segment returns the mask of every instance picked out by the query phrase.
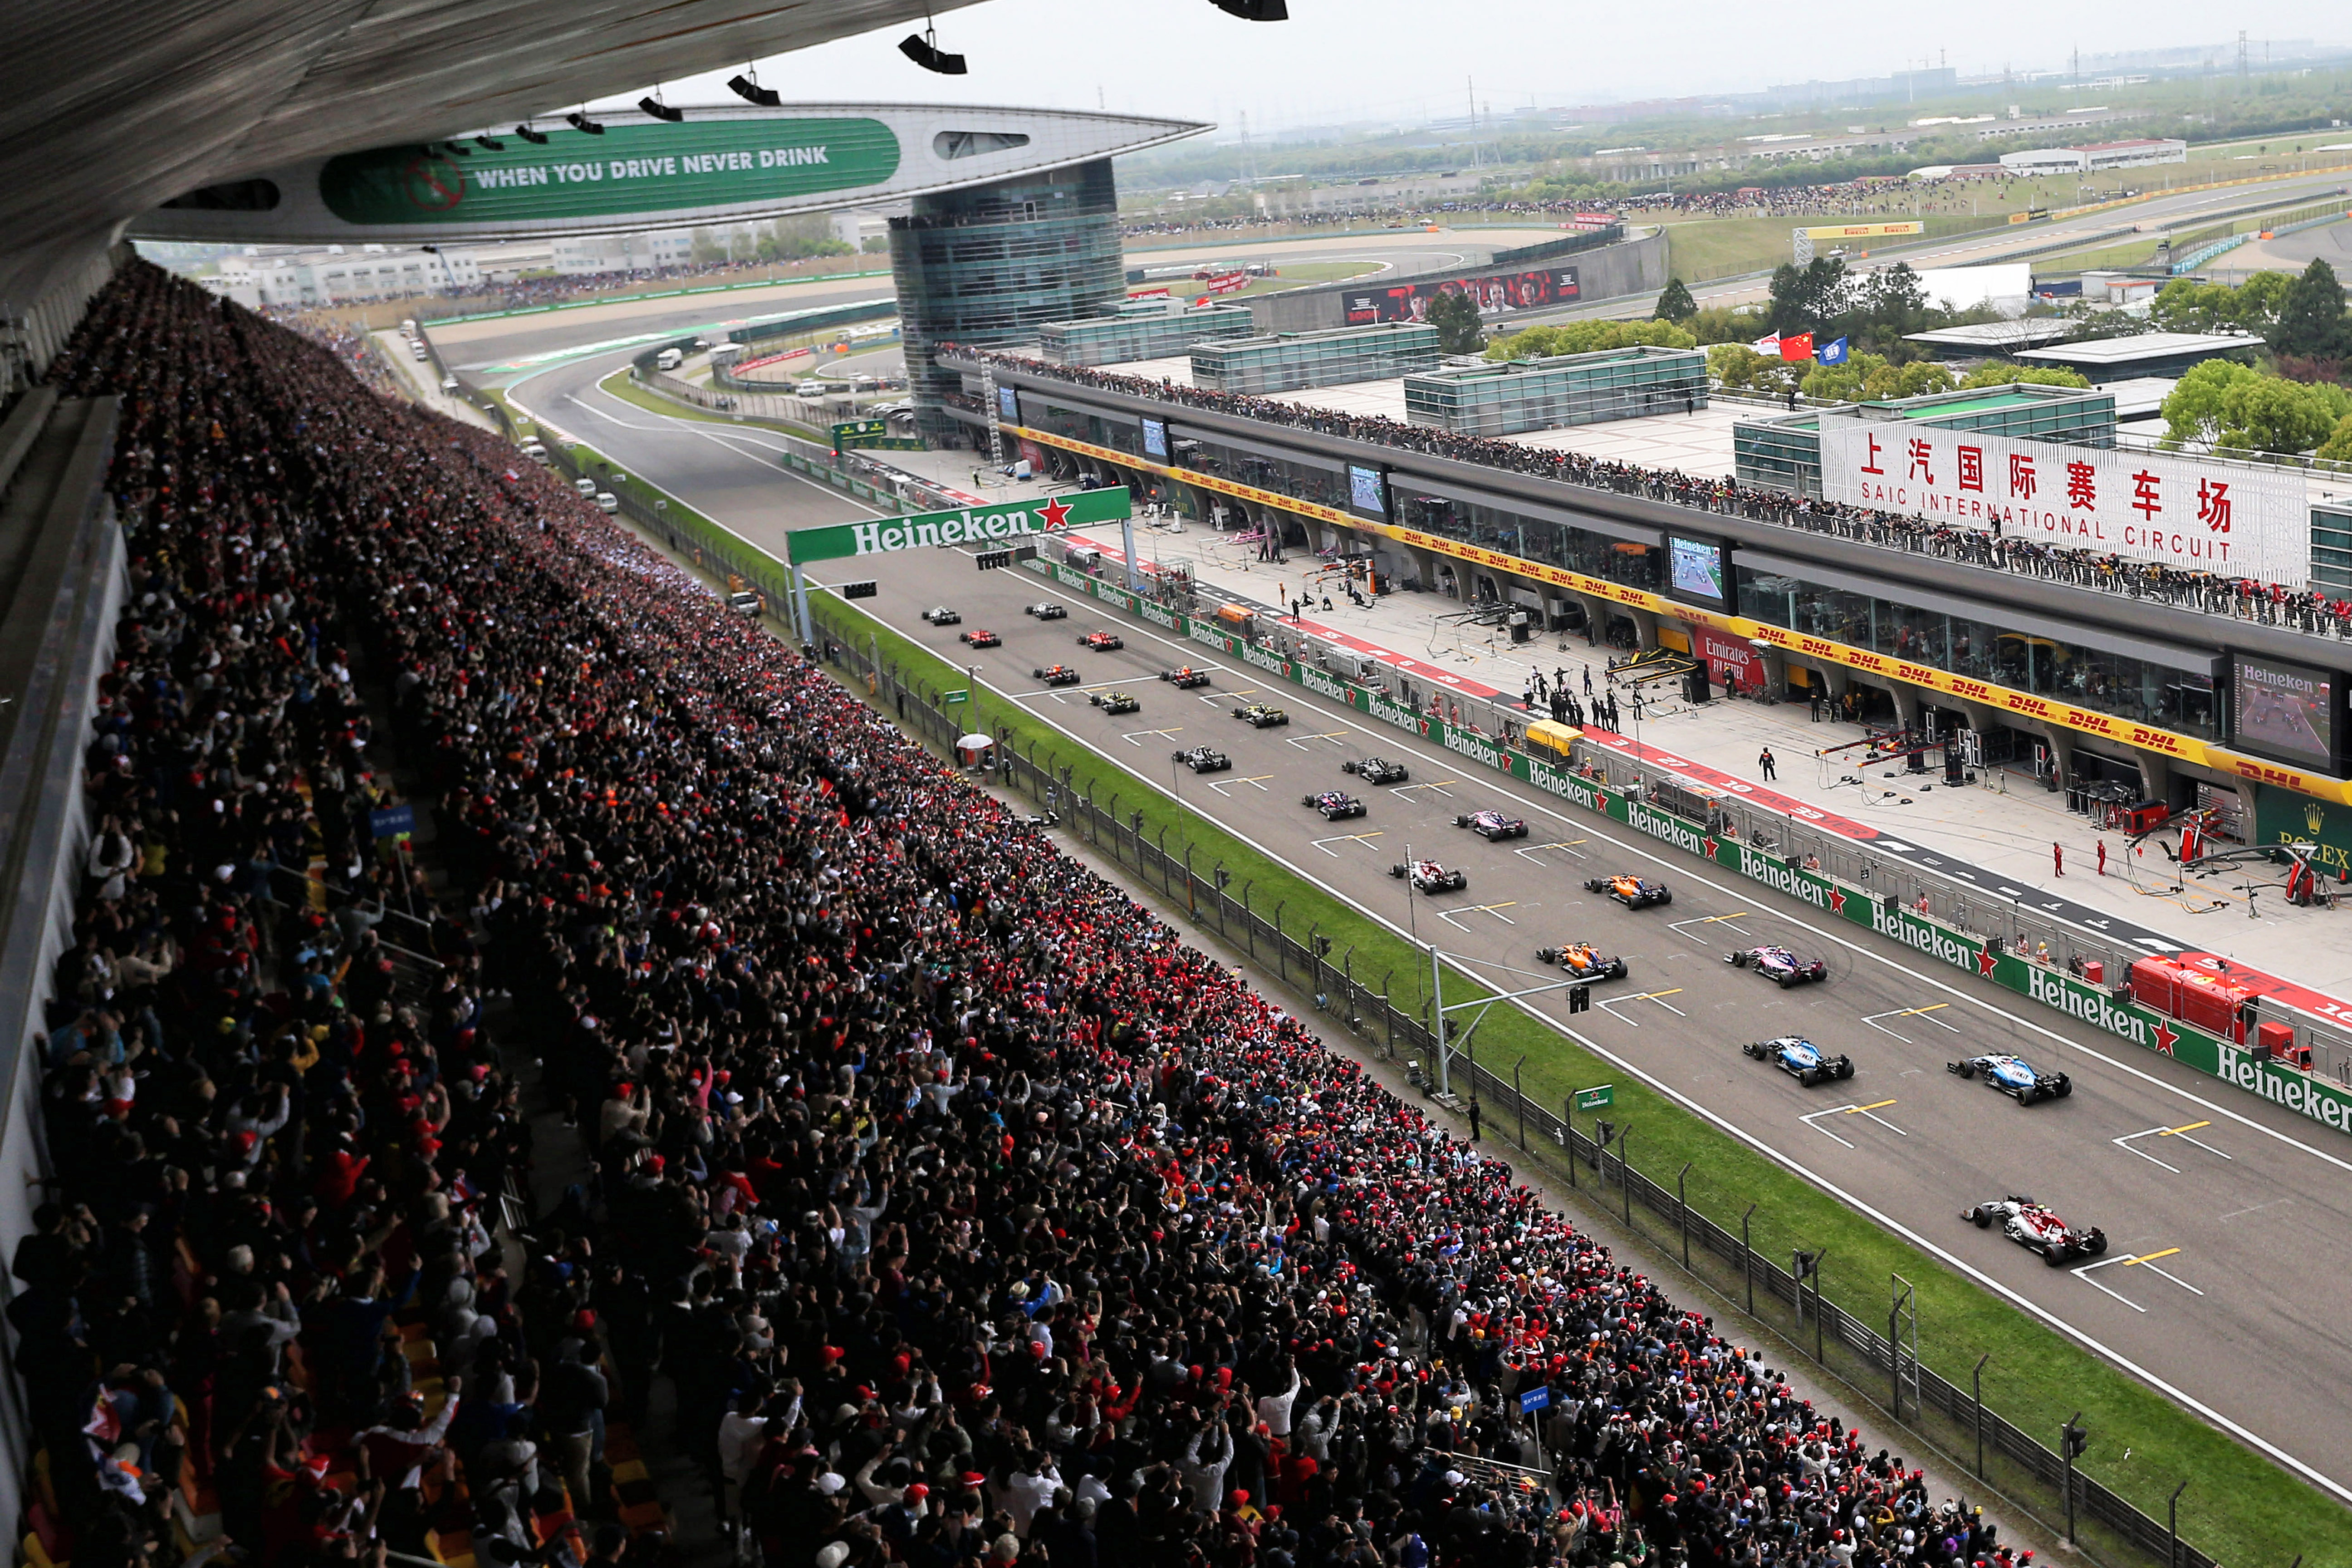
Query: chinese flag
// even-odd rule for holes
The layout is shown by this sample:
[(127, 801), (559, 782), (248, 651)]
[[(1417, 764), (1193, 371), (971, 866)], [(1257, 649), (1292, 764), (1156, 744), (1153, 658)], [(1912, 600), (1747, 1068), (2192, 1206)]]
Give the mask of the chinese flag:
[(1814, 349), (1813, 333), (1809, 332), (1791, 336), (1783, 334), (1780, 346), (1781, 358), (1785, 361), (1797, 362), (1810, 361), (1813, 358)]

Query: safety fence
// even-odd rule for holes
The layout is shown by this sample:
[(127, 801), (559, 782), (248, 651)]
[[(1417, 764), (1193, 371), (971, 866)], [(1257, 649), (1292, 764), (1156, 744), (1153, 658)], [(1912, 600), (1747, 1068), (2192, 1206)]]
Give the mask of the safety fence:
[[(1634, 1128), (1593, 1118), (1578, 1126), (1572, 1101), (1556, 1112), (1520, 1091), (1517, 1065), (1507, 1078), (1455, 1047), (1451, 1054), (1453, 1093), (1441, 1096), (1423, 1064), (1435, 1060), (1438, 1047), (1427, 1016), (1398, 1007), (1390, 997), (1394, 971), (1357, 976), (1353, 948), (1337, 953), (1307, 913), (1255, 905), (1251, 883), (1223, 865), (1199, 865), (1190, 846), (1169, 847), (1166, 830), (1147, 831), (1143, 816), (1078, 787), (1076, 763), (1047, 749), (996, 743), (984, 773), (1037, 805), (1040, 823), (1057, 823), (1207, 930), (1312, 998), (1318, 1014), (1386, 1060), (1409, 1059), (1423, 1095), (1460, 1110), (1477, 1103), (1483, 1131), (1513, 1145), (1536, 1166), (1590, 1194), (1653, 1247), (1679, 1257), (1685, 1268), (1754, 1315), (1788, 1313), (1786, 1337), (1830, 1373), (1880, 1401), (1886, 1413), (2011, 1500), (2021, 1499), (2098, 1557), (2126, 1553), (2190, 1568), (2213, 1568), (2214, 1561), (1981, 1399), (1981, 1360), (1969, 1387), (1924, 1366), (1917, 1356), (1918, 1325), (1901, 1279), (1891, 1279), (1886, 1314), (1876, 1322), (1824, 1296), (1827, 1255), (1815, 1253), (1785, 1268), (1749, 1243), (1755, 1207), (1731, 1223), (1700, 1212), (1685, 1198), (1679, 1180), (1659, 1181), (1631, 1162)], [(917, 735), (947, 751), (973, 726), (970, 690), (958, 703), (827, 628), (821, 651)]]

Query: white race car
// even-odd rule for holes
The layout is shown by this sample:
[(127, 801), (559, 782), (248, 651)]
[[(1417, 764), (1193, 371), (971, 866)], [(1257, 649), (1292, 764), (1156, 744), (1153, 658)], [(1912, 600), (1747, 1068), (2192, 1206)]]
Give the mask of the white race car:
[(1408, 879), (1413, 889), (1426, 893), (1464, 889), (1466, 886), (1466, 874), (1459, 869), (1448, 870), (1435, 861), (1422, 859), (1407, 864), (1393, 864), (1389, 870), (1392, 878)]
[(2054, 1212), (2029, 1196), (2012, 1194), (1995, 1201), (1975, 1205), (1961, 1215), (1981, 1228), (1990, 1228), (1997, 1220), (2012, 1241), (2041, 1253), (2053, 1268), (2080, 1258), (2104, 1256), (2109, 1245), (2103, 1230), (2095, 1226), (2072, 1227)]
[(1821, 959), (1802, 957), (1783, 947), (1766, 945), (1725, 953), (1726, 962), (1741, 968), (1751, 968), (1758, 973), (1775, 982), (1784, 989), (1804, 983), (1824, 981), (1827, 977), (1826, 963)]

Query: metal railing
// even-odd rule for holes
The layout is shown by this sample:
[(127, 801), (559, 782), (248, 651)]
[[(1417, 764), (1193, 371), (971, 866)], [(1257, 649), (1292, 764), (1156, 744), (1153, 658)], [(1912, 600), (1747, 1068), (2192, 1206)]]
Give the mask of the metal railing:
[[(1855, 1388), (1885, 1390), (1883, 1410), (2013, 1501), (2022, 1495), (2057, 1521), (2073, 1517), (2080, 1542), (2093, 1552), (2163, 1554), (2179, 1568), (2217, 1568), (2213, 1559), (2169, 1535), (2167, 1527), (2075, 1467), (2024, 1427), (1984, 1405), (1978, 1392), (1919, 1363), (1909, 1334), (1887, 1332), (1751, 1247), (1746, 1220), (1727, 1226), (1686, 1203), (1672, 1184), (1655, 1180), (1630, 1163), (1631, 1127), (1603, 1141), (1520, 1091), (1514, 1082), (1455, 1051), (1453, 1081), (1482, 1105), (1486, 1131), (1623, 1215), (1623, 1222), (1654, 1246), (1678, 1251), (1689, 1271), (1757, 1312), (1759, 1295), (1767, 1311), (1790, 1313), (1789, 1338)], [(1001, 743), (994, 748), (993, 775), (1145, 886), (1183, 907), (1187, 917), (1313, 997), (1316, 1010), (1385, 1059), (1433, 1060), (1437, 1042), (1424, 1017), (1398, 1007), (1390, 995), (1394, 972), (1357, 977), (1352, 948), (1339, 953), (1304, 914), (1294, 926), (1283, 902), (1269, 911), (1254, 905), (1251, 884), (1220, 865), (1198, 866), (1189, 844), (1171, 849), (1165, 830), (1147, 832), (1141, 813), (1121, 813), (1119, 795), (1091, 797), (1076, 786), (1076, 763)], [(969, 728), (970, 712), (835, 636), (824, 635), (823, 657), (864, 682), (874, 699), (920, 738), (947, 749)]]

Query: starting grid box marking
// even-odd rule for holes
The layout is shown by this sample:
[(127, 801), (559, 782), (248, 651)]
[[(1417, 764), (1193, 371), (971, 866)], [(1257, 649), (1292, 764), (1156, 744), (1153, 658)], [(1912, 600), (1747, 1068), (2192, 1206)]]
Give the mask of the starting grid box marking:
[(1618, 1006), (1635, 1002), (1650, 1002), (1678, 1016), (1688, 1016), (1681, 1010), (1662, 999), (1683, 992), (1683, 986), (1657, 992), (1639, 994), (1631, 996), (1595, 1001), (1595, 1005), (1633, 1027), (1641, 1026), (1632, 1018), (1615, 1010)]
[(1231, 780), (1214, 781), (1208, 783), (1207, 787), (1223, 795), (1229, 789), (1241, 784), (1249, 784), (1262, 792), (1267, 791), (1265, 781), (1276, 775), (1268, 774), (1238, 777)]
[(1854, 1144), (1823, 1126), (1818, 1125), (1820, 1119), (1843, 1115), (1861, 1115), (1899, 1135), (1908, 1137), (1907, 1131), (1874, 1113), (1897, 1102), (1891, 1098), (1866, 1105), (1850, 1104), (1813, 1112), (1800, 1118), (1802, 1122), (1849, 1149), (1855, 1148)]
[(1405, 784), (1391, 786), (1389, 793), (1397, 795), (1414, 790), (1428, 790), (1451, 798), (1451, 791), (1446, 787), (1462, 782), (1457, 779), (1449, 778), (1444, 780)]
[(1348, 734), (1345, 731), (1310, 734), (1303, 739), (1285, 736), (1286, 742), (1302, 751), (1311, 750), (1310, 742), (1318, 741), (1330, 742), (1336, 745), (1343, 743)]
[(1150, 737), (1165, 737), (1180, 733), (1183, 726), (1171, 726), (1163, 728), (1141, 731), (1123, 734), (1121, 738), (1132, 745), (1140, 746), (1144, 739)]
[(1530, 846), (1514, 849), (1513, 854), (1528, 858), (1538, 866), (1548, 866), (1551, 863), (1544, 860), (1538, 851), (1558, 851), (1578, 859), (1589, 858), (1576, 846), (1591, 842), (1586, 837), (1569, 841), (1557, 841), (1539, 846)]
[(1518, 900), (1506, 900), (1499, 903), (1475, 906), (1471, 906), (1466, 911), (1439, 910), (1439, 917), (1461, 930), (1469, 930), (1457, 916), (1461, 914), (1478, 912), (1490, 913), (1506, 924), (1516, 925), (1516, 921), (1499, 912), (1503, 909), (1515, 906)]
[(1314, 847), (1337, 858), (1340, 852), (1328, 847), (1334, 844), (1347, 842), (1363, 844), (1384, 835), (1380, 829), (1310, 841)]
[(1865, 1016), (1862, 1021), (1906, 1044), (1912, 1043), (1909, 1037), (1878, 1020), (1889, 1018), (1918, 1018), (1955, 1033), (1963, 1033), (1959, 1026), (1934, 1015), (1953, 1005), (1948, 1002), (1939, 1002), (1923, 1006), (1902, 1009)]
[(2092, 1276), (2097, 1270), (2113, 1267), (2141, 1268), (2200, 1298), (2207, 1294), (2168, 1270), (2157, 1266), (2157, 1260), (2178, 1256), (2183, 1249), (2174, 1247), (2152, 1253), (2105, 1259), (2073, 1269), (2074, 1276), (2144, 1315), (2148, 1309)]
[(1699, 917), (1670, 923), (1668, 929), (1681, 932), (1687, 927), (1708, 923), (1723, 923), (1726, 930), (1742, 935), (1753, 934), (1729, 922), (1750, 916), (1750, 911), (1739, 911), (1731, 914)]
[(2180, 1173), (2180, 1169), (2135, 1145), (2137, 1140), (2147, 1138), (2178, 1138), (2182, 1142), (2198, 1147), (2226, 1161), (2234, 1160), (2232, 1156), (2189, 1134), (2212, 1125), (2209, 1120), (2196, 1121), (2177, 1127), (2149, 1129), (2111, 1140), (2114, 1144), (2174, 1173)]

